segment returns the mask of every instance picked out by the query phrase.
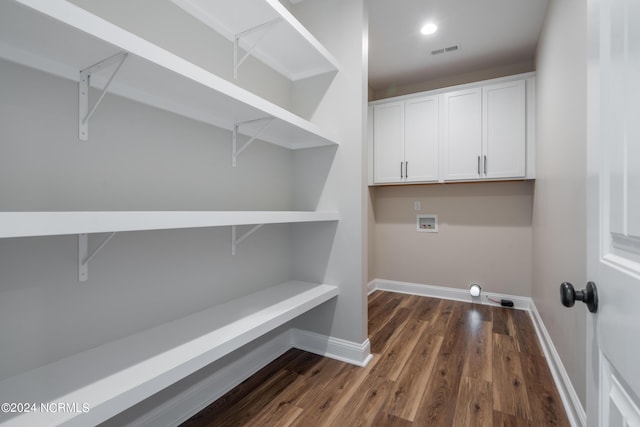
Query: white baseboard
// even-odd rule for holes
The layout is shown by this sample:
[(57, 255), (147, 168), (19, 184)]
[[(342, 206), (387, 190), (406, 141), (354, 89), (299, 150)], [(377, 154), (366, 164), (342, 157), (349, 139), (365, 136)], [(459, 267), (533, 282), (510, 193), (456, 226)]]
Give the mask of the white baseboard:
[[(537, 309), (532, 299), (528, 297), (524, 297), (493, 293), (486, 293), (486, 295), (494, 299), (508, 299), (514, 302), (514, 308), (527, 311), (531, 314), (532, 322), (546, 358), (552, 375), (572, 427), (586, 427), (586, 414), (556, 349)], [(382, 279), (373, 279), (367, 286), (369, 294), (377, 290), (381, 290), (400, 293), (484, 304), (497, 305), (484, 298), (472, 298), (467, 290), (437, 286), (386, 280)]]
[(489, 297), (499, 300), (506, 299), (513, 301), (515, 309), (529, 310), (531, 299), (527, 297), (516, 296), (482, 291), (482, 297), (476, 298), (471, 297), (469, 291), (465, 289), (451, 288), (439, 286), (421, 284), (380, 279), (375, 279), (367, 285), (370, 293), (376, 290), (382, 290), (400, 293), (445, 299), (491, 305), (498, 305), (486, 299)]
[(530, 311), (534, 326), (553, 377), (568, 416), (571, 425), (575, 427), (586, 427), (586, 413), (581, 403), (548, 332), (536, 307), (532, 299), (529, 312)]
[(294, 329), (292, 335), (293, 347), (316, 354), (345, 362), (363, 367), (366, 366), (373, 357), (370, 352), (370, 343), (368, 338), (361, 344), (356, 343), (324, 335), (318, 334), (312, 332)]

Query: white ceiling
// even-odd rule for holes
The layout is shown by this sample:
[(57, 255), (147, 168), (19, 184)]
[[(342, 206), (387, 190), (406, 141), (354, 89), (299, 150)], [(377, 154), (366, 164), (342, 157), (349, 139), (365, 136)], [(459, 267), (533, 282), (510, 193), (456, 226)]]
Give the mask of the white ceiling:
[[(369, 86), (375, 90), (385, 89), (392, 86), (418, 83), (445, 76), (520, 62), (533, 59), (538, 39), (544, 18), (548, 0), (367, 0), (369, 9)], [(436, 23), (440, 29), (432, 36), (425, 36), (420, 33), (421, 26), (428, 21)], [(430, 51), (457, 44), (462, 47), (459, 51), (432, 56)]]

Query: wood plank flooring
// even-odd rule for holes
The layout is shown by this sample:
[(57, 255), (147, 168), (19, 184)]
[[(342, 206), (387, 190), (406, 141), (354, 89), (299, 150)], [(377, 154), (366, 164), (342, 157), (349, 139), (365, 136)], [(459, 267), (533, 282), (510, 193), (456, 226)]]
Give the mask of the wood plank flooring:
[(327, 426), (344, 427), (367, 426), (407, 427), (424, 426), (570, 426), (547, 364), (538, 342), (528, 313), (511, 309), (377, 291), (369, 296), (369, 334), (374, 358), (365, 369), (298, 350), (289, 351), (184, 423), (184, 427), (217, 426)]

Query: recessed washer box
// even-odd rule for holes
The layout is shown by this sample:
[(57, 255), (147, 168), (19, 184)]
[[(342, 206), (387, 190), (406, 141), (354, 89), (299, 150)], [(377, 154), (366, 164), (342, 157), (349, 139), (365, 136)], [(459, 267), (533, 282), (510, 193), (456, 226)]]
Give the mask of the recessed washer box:
[(417, 232), (425, 232), (438, 233), (438, 215), (417, 215)]

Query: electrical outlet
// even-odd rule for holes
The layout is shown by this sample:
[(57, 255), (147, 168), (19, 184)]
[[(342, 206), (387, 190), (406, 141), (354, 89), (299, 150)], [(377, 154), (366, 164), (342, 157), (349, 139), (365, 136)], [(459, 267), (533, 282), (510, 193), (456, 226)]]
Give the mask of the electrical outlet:
[(421, 211), (421, 202), (419, 201), (414, 201), (414, 211)]

